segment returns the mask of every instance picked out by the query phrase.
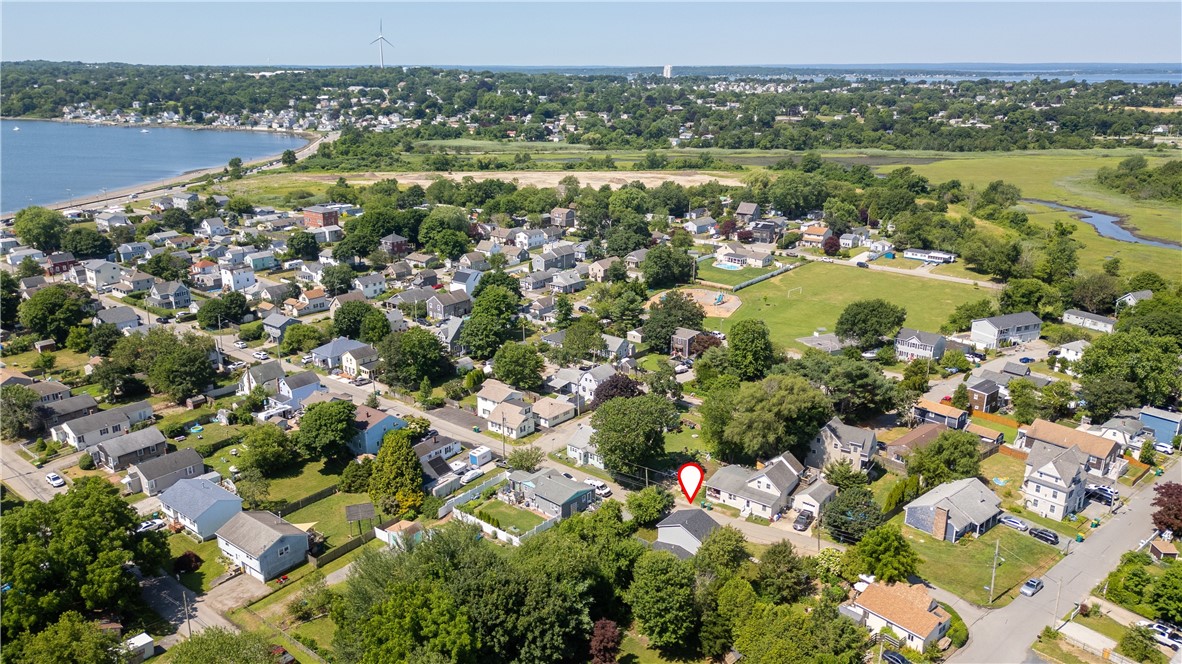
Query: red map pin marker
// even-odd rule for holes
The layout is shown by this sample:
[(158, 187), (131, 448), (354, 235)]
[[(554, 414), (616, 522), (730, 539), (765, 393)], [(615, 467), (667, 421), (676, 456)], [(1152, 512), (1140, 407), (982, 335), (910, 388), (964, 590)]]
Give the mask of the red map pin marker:
[(704, 479), (704, 470), (698, 463), (690, 462), (683, 465), (678, 469), (677, 476), (680, 487), (688, 502), (692, 504), (696, 495), (700, 489)]

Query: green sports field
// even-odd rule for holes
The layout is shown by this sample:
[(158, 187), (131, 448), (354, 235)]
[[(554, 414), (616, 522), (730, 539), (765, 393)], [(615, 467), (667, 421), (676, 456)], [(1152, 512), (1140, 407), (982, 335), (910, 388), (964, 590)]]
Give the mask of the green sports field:
[(935, 332), (959, 303), (993, 296), (994, 292), (968, 285), (883, 272), (858, 269), (852, 266), (814, 262), (736, 293), (742, 301), (740, 308), (728, 319), (708, 319), (707, 327), (728, 331), (735, 321), (753, 318), (766, 321), (774, 341), (786, 347), (804, 349), (795, 339), (810, 335), (820, 327), (831, 333), (845, 305), (857, 300), (879, 298), (907, 308), (906, 326)]

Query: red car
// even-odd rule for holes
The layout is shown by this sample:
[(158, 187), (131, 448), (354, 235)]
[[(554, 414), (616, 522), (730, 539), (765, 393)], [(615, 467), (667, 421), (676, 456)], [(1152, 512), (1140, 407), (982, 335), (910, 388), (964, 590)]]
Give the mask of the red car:
[(952, 396), (948, 395), (949, 396), (945, 396), (941, 399), (941, 403), (951, 403), (952, 401)]

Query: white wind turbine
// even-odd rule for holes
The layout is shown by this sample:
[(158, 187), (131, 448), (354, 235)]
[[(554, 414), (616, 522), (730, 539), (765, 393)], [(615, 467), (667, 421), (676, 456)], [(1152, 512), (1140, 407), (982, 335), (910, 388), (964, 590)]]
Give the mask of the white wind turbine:
[(380, 68), (384, 69), (384, 45), (390, 45), (393, 49), (393, 45), (383, 36), (382, 23), (380, 19), (379, 24), (379, 35), (370, 44), (378, 44), (379, 48), (379, 54)]

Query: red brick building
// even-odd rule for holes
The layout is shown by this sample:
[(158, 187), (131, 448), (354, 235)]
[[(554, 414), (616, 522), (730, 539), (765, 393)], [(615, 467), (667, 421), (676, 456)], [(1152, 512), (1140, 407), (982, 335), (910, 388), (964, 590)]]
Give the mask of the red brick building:
[(307, 227), (321, 227), (333, 225), (338, 225), (339, 219), (339, 213), (336, 209), (332, 209), (321, 205), (316, 205), (304, 209), (304, 225)]

